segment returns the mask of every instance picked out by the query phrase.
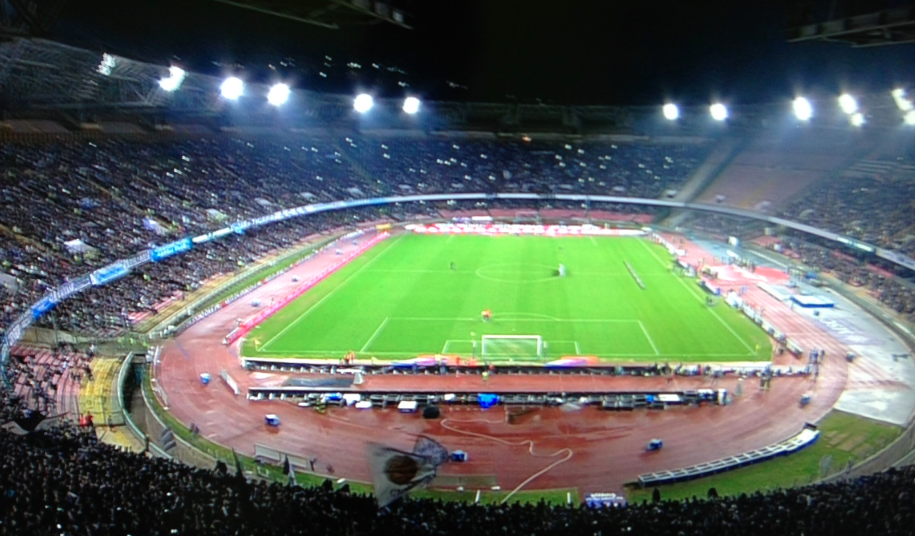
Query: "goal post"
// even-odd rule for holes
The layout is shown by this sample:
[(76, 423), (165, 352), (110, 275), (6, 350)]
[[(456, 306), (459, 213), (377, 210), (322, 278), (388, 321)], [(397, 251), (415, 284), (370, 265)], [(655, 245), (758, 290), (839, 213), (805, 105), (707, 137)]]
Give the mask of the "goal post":
[(485, 358), (538, 358), (543, 356), (543, 341), (541, 336), (537, 335), (483, 335), (481, 341), (481, 356)]

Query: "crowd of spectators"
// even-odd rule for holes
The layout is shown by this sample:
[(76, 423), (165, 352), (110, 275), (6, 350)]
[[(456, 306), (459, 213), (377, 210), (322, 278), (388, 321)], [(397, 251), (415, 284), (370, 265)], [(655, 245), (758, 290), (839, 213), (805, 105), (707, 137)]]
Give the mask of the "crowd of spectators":
[[(182, 236), (210, 231), (230, 222), (312, 202), (413, 193), (504, 192), (581, 193), (658, 198), (675, 192), (703, 157), (702, 147), (670, 145), (392, 139), (350, 135), (330, 139), (246, 140), (232, 137), (186, 140), (66, 142), (50, 145), (5, 144), (0, 146), (2, 211), (0, 218), (0, 326), (5, 326), (51, 287), (117, 259)], [(405, 500), (379, 512), (372, 498), (334, 487), (302, 488), (243, 479), (221, 466), (210, 472), (100, 444), (91, 430), (63, 422), (23, 435), (0, 431), (0, 534), (156, 534), (366, 534), (647, 534), (672, 535), (743, 534), (910, 534), (914, 525), (915, 468), (892, 470), (851, 481), (731, 497), (653, 502), (606, 509), (547, 505), (472, 505), (432, 500)], [(445, 209), (524, 208), (524, 202), (485, 202), (397, 205), (318, 214), (198, 245), (190, 253), (143, 266), (111, 285), (92, 288), (60, 304), (44, 321), (62, 329), (113, 335), (127, 327), (131, 313), (149, 311), (163, 300), (190, 291), (214, 275), (231, 272), (272, 252), (293, 246), (305, 237), (362, 222), (434, 215)], [(902, 219), (910, 185), (892, 183), (888, 191), (865, 195), (839, 180), (819, 199), (787, 209), (786, 214), (822, 227), (842, 225), (843, 232), (872, 242), (898, 244), (905, 252), (908, 224), (862, 217), (881, 203)], [(0, 390), (0, 424), (11, 420), (30, 421), (23, 408), (50, 412), (56, 382), (86, 373), (87, 355), (65, 348), (45, 361), (35, 355), (15, 356), (10, 365), (18, 390)], [(891, 307), (915, 320), (915, 292), (892, 275), (816, 244), (788, 238), (780, 246), (809, 265), (828, 270), (849, 283), (867, 287)], [(550, 200), (540, 208), (583, 208), (581, 204)], [(840, 218), (829, 208), (835, 199), (848, 212)], [(848, 213), (862, 215), (855, 227), (847, 227)]]
[(843, 282), (853, 286), (866, 289), (876, 298), (911, 322), (915, 322), (915, 285), (902, 274), (891, 271), (904, 272), (908, 271), (889, 264), (878, 266), (848, 254), (842, 253), (831, 248), (794, 237), (786, 237), (773, 244), (777, 251), (797, 259), (804, 265), (830, 273)]
[[(0, 428), (0, 534), (61, 535), (171, 535), (175, 534), (314, 535), (446, 535), (491, 534), (564, 535), (650, 534), (680, 536), (729, 534), (758, 535), (785, 535), (910, 534), (915, 521), (915, 466), (895, 469), (849, 481), (720, 498), (710, 490), (708, 498), (673, 501), (663, 500), (663, 490), (652, 501), (604, 509), (544, 504), (476, 505), (427, 499), (404, 499), (379, 511), (372, 497), (351, 492), (348, 485), (337, 488), (329, 480), (319, 487), (305, 488), (243, 478), (221, 463), (212, 471), (121, 450), (99, 442), (90, 426), (79, 428), (64, 421), (49, 425), (47, 420), (27, 435)], [(19, 412), (20, 403), (8, 394), (0, 396), (0, 419), (14, 419), (32, 429), (37, 419)]]
[(785, 207), (781, 213), (784, 218), (804, 223), (915, 257), (915, 174), (915, 155), (885, 161), (877, 160), (858, 163), (842, 176), (822, 181), (808, 194)]
[[(6, 143), (0, 146), (0, 196), (5, 206), (0, 218), (0, 330), (5, 328), (32, 303), (63, 282), (111, 262), (183, 236), (200, 234), (243, 220), (310, 203), (412, 193), (509, 192), (575, 193), (654, 197), (676, 190), (705, 155), (703, 146), (673, 145), (499, 141), (456, 142), (437, 139), (388, 139), (353, 134), (336, 137), (292, 136), (249, 139), (230, 137), (76, 140), (40, 144)], [(63, 303), (43, 319), (44, 326), (111, 336), (123, 332), (138, 313), (149, 312), (159, 303), (192, 290), (209, 277), (238, 269), (270, 252), (290, 246), (308, 235), (372, 219), (432, 213), (451, 204), (369, 208), (310, 216), (197, 246), (189, 254), (138, 268), (125, 279), (107, 287), (93, 288)], [(549, 205), (580, 208), (580, 204), (555, 202)]]

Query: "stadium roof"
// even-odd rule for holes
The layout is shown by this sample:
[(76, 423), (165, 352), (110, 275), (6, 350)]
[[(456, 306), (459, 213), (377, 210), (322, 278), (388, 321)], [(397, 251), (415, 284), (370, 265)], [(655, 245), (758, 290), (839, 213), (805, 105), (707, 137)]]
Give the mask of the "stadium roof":
[[(594, 2), (590, 0), (518, 3), (488, 0), (466, 0), (458, 3), (403, 0), (164, 0), (147, 1), (95, 0), (87, 3), (69, 2), (50, 38), (86, 49), (159, 64), (175, 63), (186, 70), (221, 77), (235, 74), (249, 83), (288, 83), (291, 87), (338, 93), (372, 92), (377, 97), (402, 98), (408, 93), (429, 100), (575, 105), (651, 105), (667, 101), (685, 105), (708, 105), (716, 99), (735, 104), (774, 102), (818, 90), (861, 94), (915, 86), (913, 45), (859, 49), (828, 43), (787, 43), (786, 27), (819, 20), (804, 14), (794, 17), (778, 3), (765, 0), (707, 0), (701, 7), (677, 0), (650, 2)], [(26, 0), (0, 0), (0, 6), (23, 4)], [(33, 0), (32, 6), (61, 0)], [(843, 4), (840, 0), (809, 2)]]
[(806, 0), (798, 3), (788, 15), (788, 42), (818, 41), (847, 43), (855, 47), (868, 47), (915, 43), (915, 5), (909, 0), (891, 2), (884, 0), (833, 0), (827, 10), (823, 2), (812, 0)]
[(360, 25), (374, 23), (387, 23), (409, 29), (410, 27), (407, 22), (408, 14), (391, 3), (372, 0), (214, 0), (214, 1), (330, 29), (339, 29), (345, 26)]

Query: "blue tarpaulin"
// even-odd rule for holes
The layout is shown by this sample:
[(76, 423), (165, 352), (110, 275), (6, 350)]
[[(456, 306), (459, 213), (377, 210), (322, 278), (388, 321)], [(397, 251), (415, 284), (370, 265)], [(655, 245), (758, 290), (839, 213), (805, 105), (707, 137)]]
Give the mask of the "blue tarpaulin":
[(481, 408), (485, 409), (493, 406), (498, 403), (498, 395), (494, 394), (489, 394), (480, 393), (478, 396), (478, 401), (481, 407)]

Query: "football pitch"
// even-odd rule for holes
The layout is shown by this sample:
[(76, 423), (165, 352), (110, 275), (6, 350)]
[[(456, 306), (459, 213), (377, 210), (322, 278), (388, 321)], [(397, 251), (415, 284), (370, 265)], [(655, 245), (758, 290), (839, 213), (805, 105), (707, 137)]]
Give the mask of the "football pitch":
[[(673, 273), (669, 252), (641, 237), (578, 237), (439, 235), (400, 234), (383, 241), (256, 327), (243, 343), (243, 356), (255, 357), (339, 359), (352, 350), (358, 357), (396, 360), (431, 354), (448, 354), (499, 362), (544, 362), (570, 356), (594, 356), (601, 360), (625, 362), (723, 362), (769, 360), (772, 346), (764, 331), (719, 299), (710, 307), (696, 281)], [(492, 319), (484, 322), (480, 312), (490, 310)], [(557, 275), (560, 263), (566, 267), (566, 276)]]

